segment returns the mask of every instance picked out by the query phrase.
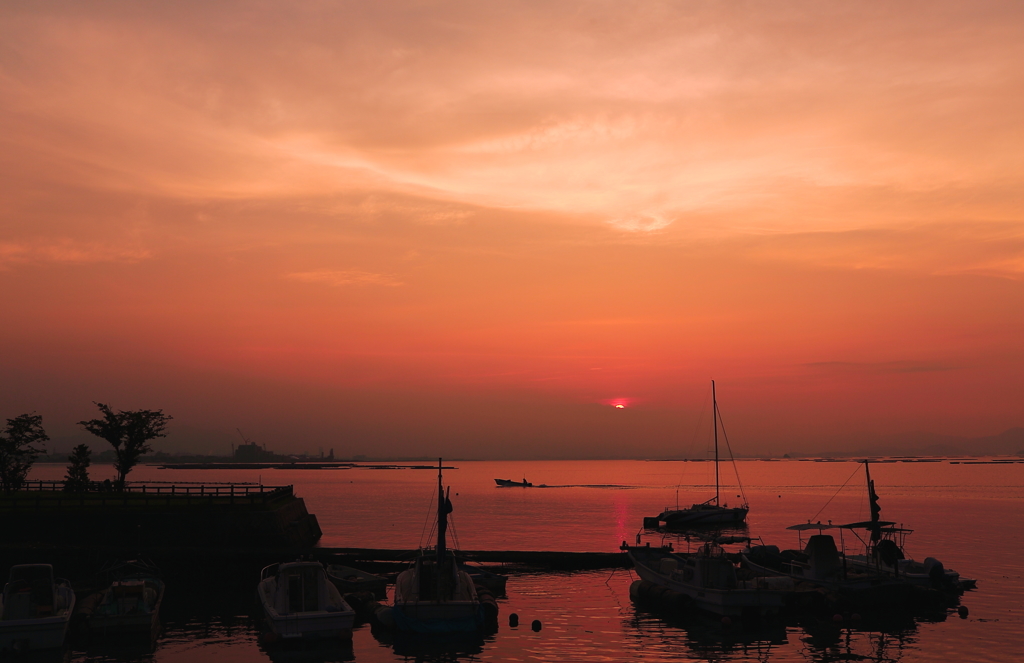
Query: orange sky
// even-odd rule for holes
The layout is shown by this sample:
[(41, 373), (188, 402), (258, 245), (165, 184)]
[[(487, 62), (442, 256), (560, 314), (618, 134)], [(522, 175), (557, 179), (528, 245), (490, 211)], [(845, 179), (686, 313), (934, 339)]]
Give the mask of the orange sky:
[(1024, 425), (1024, 6), (1017, 3), (906, 3), (864, 6), (833, 3), (493, 3), (51, 2), (0, 5), (0, 417), (36, 410), (55, 438), (66, 439), (98, 400), (120, 408), (162, 408), (176, 418), (163, 448), (225, 452), (235, 426), (277, 450), (491, 457), (666, 455), (688, 445), (711, 378), (716, 378), (735, 449), (751, 453), (854, 447), (875, 435), (920, 431), (975, 436)]

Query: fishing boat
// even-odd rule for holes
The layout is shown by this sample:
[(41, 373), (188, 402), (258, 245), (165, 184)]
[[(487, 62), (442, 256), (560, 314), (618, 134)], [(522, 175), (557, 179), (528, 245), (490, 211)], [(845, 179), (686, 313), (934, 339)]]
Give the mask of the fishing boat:
[(283, 639), (302, 638), (350, 638), (356, 613), (344, 600), (336, 587), (329, 581), (322, 565), (314, 561), (297, 561), (271, 565), (262, 570), (257, 592), (269, 627), (273, 634)]
[(138, 560), (117, 563), (101, 572), (111, 580), (109, 586), (102, 591), (89, 612), (87, 624), (90, 631), (100, 633), (136, 633), (154, 635), (159, 632), (159, 612), (164, 597), (165, 587), (158, 570), (149, 563)]
[(384, 578), (359, 569), (339, 564), (329, 564), (326, 568), (327, 577), (342, 594), (357, 592), (372, 592), (376, 598), (385, 598), (388, 581)]
[(394, 600), (391, 615), (395, 625), (399, 630), (423, 633), (472, 632), (480, 630), (485, 624), (484, 608), (469, 572), (459, 569), (454, 552), (447, 547), (448, 515), (453, 509), (450, 497), (450, 487), (447, 492), (443, 485), (441, 462), (439, 458), (438, 470), (437, 537), (434, 549), (422, 549), (411, 567), (398, 575), (395, 583)]
[(58, 648), (63, 645), (75, 604), (75, 595), (68, 581), (54, 578), (52, 564), (23, 564), (11, 567), (9, 579), (4, 588), (0, 612), (0, 651), (24, 651)]
[(508, 479), (494, 479), (498, 487), (531, 487), (534, 485), (530, 482), (529, 482), (524, 478), (521, 482)]
[(853, 568), (862, 569), (901, 579), (914, 585), (955, 591), (975, 587), (976, 580), (962, 577), (955, 570), (945, 568), (942, 562), (933, 557), (927, 557), (921, 563), (908, 557), (905, 550), (906, 537), (914, 531), (879, 520), (880, 509), (874, 483), (870, 475), (869, 460), (863, 460), (871, 513), (871, 521), (847, 524), (843, 527), (853, 530), (863, 529), (869, 531), (869, 540), (864, 542), (865, 552), (846, 556), (847, 562)]
[(695, 504), (687, 508), (667, 507), (657, 516), (657, 520), (664, 523), (666, 528), (674, 528), (709, 525), (736, 525), (744, 522), (749, 509), (745, 501), (741, 506), (731, 507), (721, 502), (720, 487), (720, 477), (719, 430), (720, 412), (718, 407), (714, 380), (712, 380), (712, 388), (715, 482), (715, 496), (704, 502)]
[[(786, 528), (798, 532), (799, 549), (781, 551), (777, 546), (765, 545), (753, 546), (743, 552), (744, 565), (756, 573), (784, 575), (842, 595), (856, 602), (881, 606), (912, 602), (939, 601), (943, 595), (934, 581), (946, 577), (940, 563), (927, 571), (935, 575), (927, 583), (900, 573), (898, 558), (903, 552), (891, 537), (908, 535), (911, 531), (897, 526), (895, 522), (879, 520), (881, 508), (865, 461), (871, 520), (844, 524), (803, 523)], [(865, 554), (852, 556), (846, 552), (847, 532), (865, 547)], [(867, 542), (857, 532), (862, 530), (870, 532)], [(804, 532), (816, 531), (804, 544)], [(827, 532), (839, 533), (839, 546), (833, 534)]]
[(718, 543), (707, 542), (695, 553), (682, 555), (672, 552), (671, 547), (623, 546), (641, 579), (657, 587), (683, 595), (699, 609), (722, 616), (736, 617), (745, 616), (763, 616), (776, 614), (783, 608), (794, 591), (794, 582), (788, 577), (750, 577), (742, 580), (735, 565)]

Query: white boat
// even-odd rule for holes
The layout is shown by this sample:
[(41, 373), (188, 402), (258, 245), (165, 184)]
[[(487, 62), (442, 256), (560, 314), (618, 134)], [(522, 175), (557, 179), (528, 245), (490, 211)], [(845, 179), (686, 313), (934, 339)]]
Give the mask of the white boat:
[[(448, 550), (446, 540), (448, 525), (448, 515), (452, 510), (450, 490), (446, 493), (442, 481), (441, 466), (439, 458), (438, 477), (437, 537), (435, 549), (424, 549), (411, 567), (398, 575), (395, 584), (394, 600), (391, 615), (397, 629), (425, 633), (478, 631), (485, 625), (484, 608), (470, 574), (459, 568), (453, 551)], [(496, 610), (491, 617), (496, 618)]]
[(746, 503), (734, 508), (722, 503), (720, 498), (719, 447), (718, 433), (720, 413), (718, 409), (714, 381), (712, 380), (713, 422), (715, 458), (715, 496), (704, 502), (695, 504), (688, 508), (667, 507), (657, 516), (658, 522), (664, 522), (666, 528), (673, 528), (708, 525), (739, 524), (744, 522), (749, 509)]
[(794, 581), (785, 577), (755, 577), (744, 580), (739, 578), (735, 564), (726, 557), (721, 547), (713, 543), (706, 543), (697, 553), (682, 555), (673, 553), (670, 548), (660, 548), (623, 546), (641, 579), (653, 584), (689, 597), (696, 607), (717, 615), (734, 617), (771, 615), (779, 612), (795, 590)]
[(24, 564), (11, 567), (9, 580), (4, 588), (2, 602), (0, 606), (0, 651), (25, 651), (58, 648), (63, 645), (75, 604), (75, 596), (68, 581), (54, 578), (52, 564)]
[(111, 584), (103, 590), (90, 611), (87, 622), (90, 631), (98, 633), (143, 633), (155, 636), (159, 630), (159, 613), (165, 590), (165, 586), (156, 568), (139, 560), (133, 560), (119, 563), (105, 572), (112, 578)]
[(268, 625), (274, 634), (284, 639), (301, 638), (328, 638), (333, 637), (350, 638), (356, 613), (344, 600), (336, 587), (329, 581), (322, 564), (312, 561), (297, 561), (272, 565), (263, 569), (258, 587), (258, 593)]

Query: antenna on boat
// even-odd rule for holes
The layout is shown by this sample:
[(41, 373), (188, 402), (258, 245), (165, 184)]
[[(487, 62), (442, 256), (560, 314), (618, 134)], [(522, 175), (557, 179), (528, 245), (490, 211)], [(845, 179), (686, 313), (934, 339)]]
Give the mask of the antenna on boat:
[(719, 456), (718, 433), (718, 412), (715, 385), (715, 381), (712, 379), (713, 415), (714, 443), (715, 445), (715, 463), (716, 491), (715, 504), (720, 506), (720, 492), (719, 469)]

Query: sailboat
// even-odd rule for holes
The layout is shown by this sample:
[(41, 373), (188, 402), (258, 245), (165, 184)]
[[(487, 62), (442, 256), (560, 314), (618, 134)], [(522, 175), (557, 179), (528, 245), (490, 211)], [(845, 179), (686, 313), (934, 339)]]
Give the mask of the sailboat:
[(438, 476), (437, 537), (435, 549), (423, 549), (412, 566), (398, 575), (395, 582), (394, 601), (391, 613), (395, 626), (401, 630), (423, 633), (468, 632), (480, 630), (485, 624), (485, 610), (472, 578), (468, 572), (459, 568), (453, 551), (447, 548), (448, 515), (453, 509), (450, 497), (450, 488), (446, 492), (443, 485), (441, 462), (439, 458)]
[(744, 522), (749, 509), (747, 503), (735, 508), (721, 502), (720, 489), (720, 475), (719, 466), (720, 462), (718, 433), (720, 413), (718, 407), (714, 379), (712, 381), (713, 420), (715, 461), (715, 496), (704, 502), (695, 504), (688, 508), (668, 507), (657, 517), (659, 522), (664, 522), (667, 528), (690, 526), (729, 524), (739, 524)]

